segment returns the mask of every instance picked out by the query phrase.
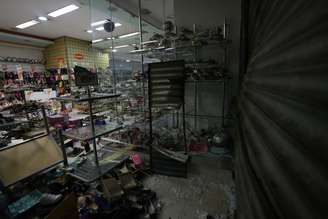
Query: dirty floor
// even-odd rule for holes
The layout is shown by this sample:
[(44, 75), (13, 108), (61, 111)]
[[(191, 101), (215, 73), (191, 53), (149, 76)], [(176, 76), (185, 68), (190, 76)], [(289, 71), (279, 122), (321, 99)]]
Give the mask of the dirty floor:
[(193, 155), (189, 166), (188, 179), (155, 175), (145, 179), (144, 185), (156, 192), (162, 205), (162, 208), (158, 217), (160, 219), (206, 219), (207, 214), (209, 214), (216, 219), (225, 219), (232, 218), (232, 214), (235, 207), (235, 191), (231, 169), (231, 160), (226, 158), (215, 156), (209, 154)]

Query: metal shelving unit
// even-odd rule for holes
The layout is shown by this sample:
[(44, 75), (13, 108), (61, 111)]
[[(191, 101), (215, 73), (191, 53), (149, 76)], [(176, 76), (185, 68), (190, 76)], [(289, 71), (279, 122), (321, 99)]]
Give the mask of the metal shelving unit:
[[(187, 80), (186, 83), (194, 84), (194, 108), (193, 113), (187, 113), (194, 117), (194, 126), (196, 130), (197, 128), (197, 117), (201, 117), (205, 118), (206, 117), (213, 118), (218, 117), (216, 118), (221, 118), (221, 127), (223, 128), (225, 125), (225, 116), (226, 96), (226, 90), (228, 79), (224, 77), (224, 78), (217, 80), (198, 80), (190, 81), (192, 80)], [(201, 115), (199, 115), (198, 110), (198, 106), (199, 86), (201, 84), (217, 84), (221, 86), (222, 86), (222, 96), (221, 107), (220, 112), (221, 110), (221, 116)]]
[[(106, 99), (111, 98), (115, 98), (120, 96), (120, 94), (91, 95), (90, 87), (87, 88), (88, 94), (86, 97), (77, 98), (71, 97), (64, 97), (54, 98), (60, 101), (84, 102), (88, 102), (89, 108), (89, 113), (90, 125), (76, 129), (71, 130), (62, 132), (64, 131), (59, 130), (59, 134), (64, 158), (64, 163), (65, 167), (68, 167), (68, 162), (66, 152), (64, 146), (64, 136), (73, 139), (81, 141), (93, 141), (93, 157), (91, 153), (87, 154), (87, 159), (81, 164), (72, 164), (73, 171), (69, 175), (88, 183), (96, 180), (105, 174), (121, 162), (123, 162), (127, 157), (122, 155), (122, 157), (117, 157), (117, 160), (104, 162), (108, 157), (112, 155), (109, 149), (103, 148), (98, 152), (97, 147), (96, 139), (104, 135), (120, 130), (123, 126), (116, 124), (111, 124), (107, 125), (95, 126), (94, 121), (94, 114), (92, 108), (92, 104), (94, 100)], [(100, 159), (98, 154), (101, 155)]]

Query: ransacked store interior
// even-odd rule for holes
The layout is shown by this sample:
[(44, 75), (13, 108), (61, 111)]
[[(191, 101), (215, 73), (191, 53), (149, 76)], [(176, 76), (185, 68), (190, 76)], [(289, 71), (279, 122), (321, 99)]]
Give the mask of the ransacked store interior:
[(325, 194), (328, 194), (326, 160), (325, 153), (328, 140), (323, 131), (328, 130), (326, 109), (327, 79), (328, 23), (328, 5), (324, 0), (312, 1), (204, 0), (42, 0), (1, 0), (0, 15), (0, 219), (142, 219), (147, 218), (170, 219), (231, 219), (324, 218)]

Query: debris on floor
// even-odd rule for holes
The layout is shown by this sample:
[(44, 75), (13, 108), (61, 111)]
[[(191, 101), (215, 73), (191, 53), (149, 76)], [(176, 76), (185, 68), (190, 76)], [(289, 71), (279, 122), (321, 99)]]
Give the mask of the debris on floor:
[(163, 219), (171, 218), (172, 219), (198, 219), (205, 218), (226, 219), (231, 218), (236, 207), (235, 200), (235, 189), (231, 171), (219, 169), (218, 157), (208, 156), (192, 156), (191, 166), (189, 170), (188, 178), (180, 178), (156, 175), (146, 178), (143, 183), (145, 187), (154, 190), (158, 195), (159, 200), (163, 205), (162, 209), (159, 213), (158, 218)]

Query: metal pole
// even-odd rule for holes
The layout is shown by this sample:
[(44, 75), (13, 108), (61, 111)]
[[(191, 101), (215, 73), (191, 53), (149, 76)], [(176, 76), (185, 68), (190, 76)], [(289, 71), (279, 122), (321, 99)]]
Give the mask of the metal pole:
[(177, 122), (176, 127), (179, 128), (180, 124), (179, 125), (180, 117), (179, 119), (180, 116), (179, 109), (176, 110), (177, 118)]
[(67, 156), (65, 148), (64, 139), (62, 134), (62, 130), (60, 129), (58, 129), (59, 138), (60, 138), (61, 149), (63, 154), (63, 158), (64, 166), (67, 167), (68, 167), (68, 163)]
[[(195, 45), (195, 41), (192, 46), (193, 46), (193, 51), (194, 55), (193, 53), (194, 57), (193, 56), (194, 61), (193, 59), (195, 66), (196, 66), (198, 51), (197, 50), (197, 46)], [(193, 24), (193, 34), (196, 35), (197, 29), (196, 24)]]
[[(117, 92), (116, 86), (117, 82), (117, 78), (116, 73), (114, 57), (115, 57), (114, 54), (113, 50), (114, 48), (113, 37), (111, 37), (112, 47), (111, 53), (112, 61), (112, 65), (113, 81), (113, 91), (115, 95)], [(114, 99), (114, 105), (116, 118), (118, 121), (118, 105), (117, 100), (118, 100), (116, 96)]]
[(153, 141), (152, 132), (152, 111), (151, 92), (151, 83), (150, 74), (148, 74), (148, 101), (149, 117), (149, 149), (150, 165), (151, 170), (153, 165), (152, 152), (152, 145)]
[[(24, 111), (27, 121), (31, 120), (29, 118), (28, 112), (26, 108), (27, 103), (24, 91), (23, 89), (21, 92), (20, 90), (21, 94), (22, 98), (23, 96), (24, 107), (25, 105), (24, 110)], [(30, 126), (30, 122), (28, 122), (29, 128)]]
[(43, 118), (45, 125), (46, 130), (48, 135), (50, 134), (49, 125), (47, 119), (47, 117), (44, 105), (41, 105), (41, 109), (43, 117)]
[[(223, 81), (223, 89), (222, 112), (222, 129), (225, 125), (225, 107), (226, 91), (226, 80), (224, 76)], [(224, 46), (224, 67), (227, 68), (227, 42)], [(227, 25), (226, 16), (224, 19), (224, 28), (223, 32), (224, 36), (224, 40), (227, 40)]]
[[(198, 113), (198, 84), (196, 80), (194, 83), (194, 114), (197, 115)], [(196, 132), (197, 130), (197, 119), (199, 118), (195, 117), (194, 118), (194, 126)]]
[[(141, 4), (141, 0), (138, 0), (138, 6), (139, 24), (139, 29), (140, 33), (139, 42), (140, 45), (139, 45), (141, 52), (141, 76), (143, 92), (143, 96), (144, 104), (143, 108), (144, 114), (144, 119), (146, 125), (146, 119), (147, 115), (146, 108), (147, 107), (146, 102), (145, 79), (146, 79), (144, 69), (144, 62), (143, 47), (143, 34), (142, 21)], [(146, 131), (146, 128), (145, 129)]]
[(185, 154), (187, 154), (188, 150), (187, 151), (187, 146), (186, 131), (185, 116), (185, 101), (183, 100), (182, 110), (183, 112), (183, 119), (182, 117), (183, 121), (183, 125), (182, 123), (183, 127), (184, 142), (185, 146)]
[[(88, 86), (87, 90), (88, 94), (89, 102), (88, 100), (89, 106), (89, 112), (91, 127), (92, 132), (92, 136), (95, 136), (95, 129), (93, 119), (92, 103), (90, 87)], [(98, 168), (98, 170), (100, 173), (99, 162), (97, 151), (96, 139), (94, 138), (92, 139), (93, 143), (93, 147), (95, 159), (95, 163)]]
[(225, 118), (225, 101), (226, 91), (225, 78), (223, 78), (223, 96), (222, 100), (223, 98), (222, 103), (222, 129), (225, 125), (225, 120), (224, 122)]

